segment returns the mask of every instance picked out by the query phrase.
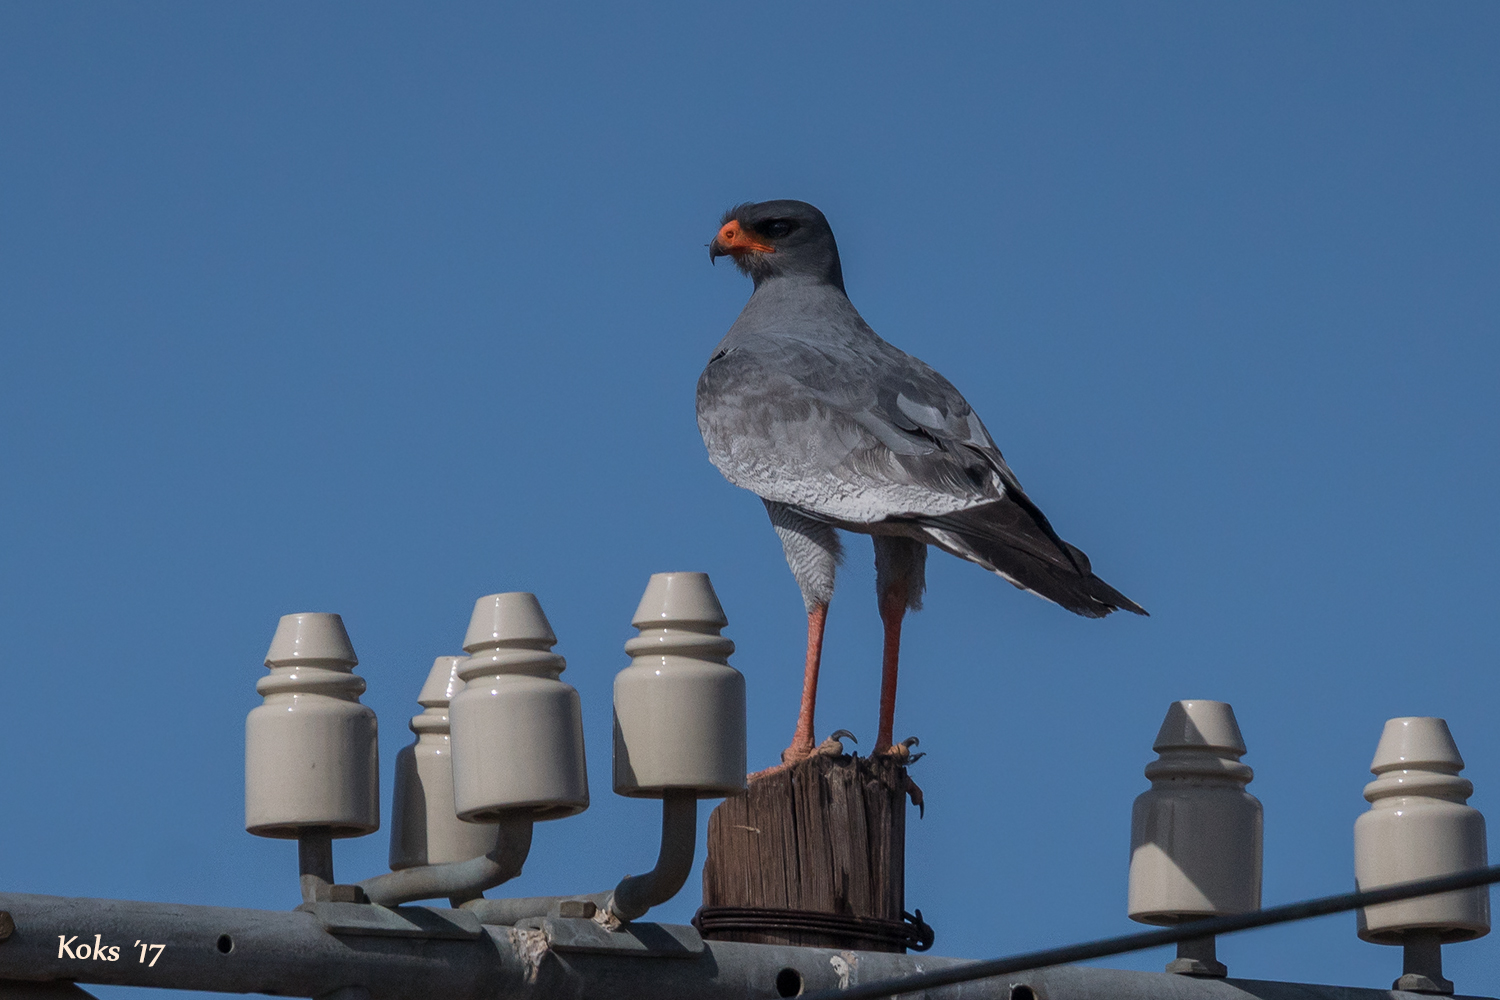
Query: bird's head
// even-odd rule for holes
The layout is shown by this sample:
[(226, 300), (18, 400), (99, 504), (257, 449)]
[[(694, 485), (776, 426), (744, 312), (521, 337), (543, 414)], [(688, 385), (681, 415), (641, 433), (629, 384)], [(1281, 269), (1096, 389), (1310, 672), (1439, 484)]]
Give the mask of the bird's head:
[(724, 214), (719, 231), (709, 246), (711, 261), (721, 256), (730, 256), (741, 271), (751, 276), (758, 286), (767, 278), (782, 276), (808, 278), (832, 284), (842, 290), (843, 283), (837, 246), (829, 224), (821, 211), (807, 203), (793, 199), (740, 204)]

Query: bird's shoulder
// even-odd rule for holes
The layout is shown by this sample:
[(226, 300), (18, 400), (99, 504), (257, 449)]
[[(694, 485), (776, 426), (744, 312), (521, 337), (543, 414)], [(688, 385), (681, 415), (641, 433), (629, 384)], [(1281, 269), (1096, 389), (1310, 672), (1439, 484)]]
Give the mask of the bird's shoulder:
[(898, 513), (950, 511), (996, 498), (1015, 480), (986, 428), (960, 391), (932, 367), (881, 339), (849, 305), (846, 310), (772, 310), (740, 319), (715, 350), (698, 384), (698, 420), (712, 459), (732, 482), (765, 496), (848, 521), (868, 521)]
[(851, 308), (852, 319), (831, 330), (828, 324), (796, 322), (737, 324), (716, 347), (696, 387), (700, 417), (722, 408), (790, 409), (799, 415), (811, 408), (852, 420), (865, 427), (895, 452), (918, 454), (957, 444), (983, 449), (996, 449), (993, 439), (968, 401), (949, 380), (929, 365), (880, 338)]

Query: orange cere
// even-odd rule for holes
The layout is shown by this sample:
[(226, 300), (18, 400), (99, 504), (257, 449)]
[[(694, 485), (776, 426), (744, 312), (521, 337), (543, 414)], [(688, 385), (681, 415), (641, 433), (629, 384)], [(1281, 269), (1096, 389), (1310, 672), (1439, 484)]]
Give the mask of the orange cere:
[(748, 252), (775, 253), (775, 248), (744, 229), (739, 222), (732, 220), (722, 226), (715, 241), (729, 254), (737, 257)]

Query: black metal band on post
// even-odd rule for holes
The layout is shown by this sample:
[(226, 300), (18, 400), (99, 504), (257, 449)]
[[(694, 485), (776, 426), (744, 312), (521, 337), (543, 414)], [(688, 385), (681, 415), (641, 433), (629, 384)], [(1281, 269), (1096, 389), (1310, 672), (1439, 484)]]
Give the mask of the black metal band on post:
[(835, 990), (826, 990), (803, 994), (800, 1000), (875, 1000), (982, 979), (1153, 948), (1201, 938), (1360, 909), (1364, 907), (1500, 882), (1500, 864), (1482, 869), (1394, 885), (1367, 891), (1342, 894), (1245, 913), (1194, 921), (1167, 928), (969, 964)]
[(934, 931), (922, 919), (920, 909), (914, 915), (904, 913), (901, 921), (793, 909), (717, 906), (700, 908), (691, 923), (707, 939), (715, 939), (719, 933), (741, 931), (803, 931), (854, 938), (883, 945), (893, 945), (920, 952), (930, 949), (935, 939)]

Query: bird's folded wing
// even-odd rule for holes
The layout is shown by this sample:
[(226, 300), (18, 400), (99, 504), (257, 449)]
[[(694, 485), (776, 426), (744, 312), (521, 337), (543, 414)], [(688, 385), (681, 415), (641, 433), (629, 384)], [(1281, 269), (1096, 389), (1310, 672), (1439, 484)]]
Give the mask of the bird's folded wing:
[(868, 524), (894, 517), (942, 516), (990, 503), (1021, 490), (987, 431), (957, 389), (930, 367), (873, 337), (855, 349), (786, 338), (739, 345), (713, 359), (698, 385), (698, 419), (713, 462), (730, 481), (763, 496), (832, 520)]

